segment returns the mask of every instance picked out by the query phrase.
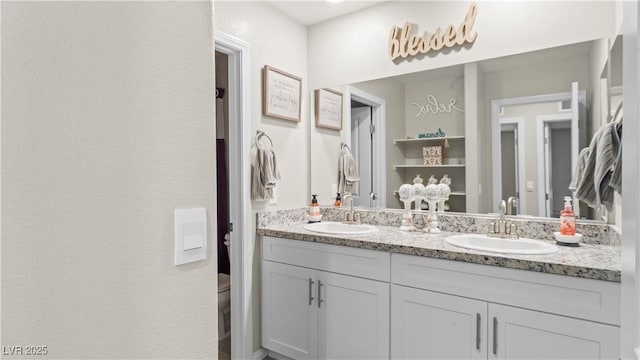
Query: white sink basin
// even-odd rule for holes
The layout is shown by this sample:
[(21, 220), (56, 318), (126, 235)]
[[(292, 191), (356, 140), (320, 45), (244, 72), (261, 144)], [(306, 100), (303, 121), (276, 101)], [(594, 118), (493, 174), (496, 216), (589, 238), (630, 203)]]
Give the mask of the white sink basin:
[(313, 223), (305, 225), (304, 229), (311, 231), (320, 233), (353, 235), (354, 234), (367, 234), (376, 232), (379, 230), (375, 227), (370, 225), (362, 224), (347, 224), (336, 222), (321, 222), (317, 223)]
[(444, 240), (449, 244), (460, 247), (477, 250), (501, 253), (518, 254), (549, 254), (558, 251), (558, 248), (552, 244), (538, 240), (522, 238), (518, 239), (508, 239), (494, 238), (479, 234), (462, 234), (448, 237)]

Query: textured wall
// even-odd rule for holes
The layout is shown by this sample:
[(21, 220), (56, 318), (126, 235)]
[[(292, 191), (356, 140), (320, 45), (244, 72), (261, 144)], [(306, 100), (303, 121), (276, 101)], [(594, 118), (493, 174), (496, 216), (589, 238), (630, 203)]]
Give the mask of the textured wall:
[(215, 234), (215, 139), (211, 2), (2, 2), (2, 345), (47, 345), (50, 358), (215, 358), (217, 346), (217, 304), (215, 246), (210, 246), (207, 260), (178, 267), (173, 265), (173, 212), (174, 208), (207, 207), (210, 234)]

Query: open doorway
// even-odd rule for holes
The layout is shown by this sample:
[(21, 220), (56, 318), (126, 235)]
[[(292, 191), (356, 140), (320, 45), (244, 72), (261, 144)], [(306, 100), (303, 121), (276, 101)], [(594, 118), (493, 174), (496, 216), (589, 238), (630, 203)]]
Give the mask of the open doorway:
[[(221, 204), (219, 208), (227, 213), (228, 219), (216, 219), (219, 229), (225, 229), (221, 233), (229, 244), (219, 245), (222, 250), (218, 255), (224, 260), (226, 248), (229, 250), (229, 283), (230, 287), (229, 326), (223, 331), (219, 331), (220, 340), (226, 341), (221, 349), (231, 358), (247, 359), (253, 357), (252, 271), (253, 239), (250, 193), (250, 94), (250, 67), (249, 46), (246, 42), (216, 30), (214, 34), (215, 40), (214, 46), (215, 52), (225, 56), (216, 60), (216, 65), (227, 79), (222, 103), (225, 120), (215, 125), (224, 125), (224, 129), (216, 128), (219, 135), (225, 133), (225, 155), (218, 157), (219, 162), (225, 161), (227, 184), (221, 185), (217, 192), (218, 198), (222, 195), (227, 197), (227, 205)], [(225, 320), (224, 315), (219, 318), (219, 322)], [(217, 167), (222, 170), (222, 166)]]
[(374, 208), (379, 207), (386, 207), (386, 160), (385, 127), (386, 104), (384, 100), (354, 87), (346, 86), (345, 97), (349, 102), (351, 110), (349, 114), (350, 118), (350, 124), (346, 129), (344, 137), (347, 143), (351, 144), (351, 148), (358, 169), (360, 180), (355, 187), (354, 205)]
[(363, 206), (374, 207), (374, 202), (377, 198), (377, 194), (374, 190), (373, 165), (373, 154), (374, 141), (373, 137), (374, 133), (374, 129), (372, 115), (372, 107), (361, 103), (352, 99), (351, 104), (351, 148), (356, 164), (356, 166), (359, 171), (360, 181), (355, 183), (353, 190), (353, 196), (354, 206)]
[(539, 147), (538, 161), (543, 162), (537, 166), (543, 169), (541, 182), (544, 186), (544, 190), (538, 194), (539, 198), (538, 203), (543, 205), (544, 212), (539, 216), (558, 218), (564, 206), (564, 196), (572, 196), (572, 192), (568, 189), (572, 179), (572, 168), (566, 164), (571, 164), (572, 158), (571, 116), (559, 116), (537, 116), (539, 136), (543, 139)]
[(502, 172), (502, 195), (504, 199), (515, 198), (515, 204), (510, 215), (526, 214), (526, 197), (522, 196), (524, 187), (524, 149), (524, 140), (525, 136), (524, 118), (504, 118), (500, 120), (501, 163)]
[(229, 135), (228, 90), (229, 86), (228, 79), (228, 56), (216, 50), (215, 55), (216, 108), (216, 173), (217, 207), (216, 211), (217, 233), (218, 289), (218, 359), (231, 359), (231, 339), (230, 335), (231, 327), (230, 265), (229, 253), (230, 237), (229, 230), (230, 218), (229, 195), (229, 159), (228, 154)]

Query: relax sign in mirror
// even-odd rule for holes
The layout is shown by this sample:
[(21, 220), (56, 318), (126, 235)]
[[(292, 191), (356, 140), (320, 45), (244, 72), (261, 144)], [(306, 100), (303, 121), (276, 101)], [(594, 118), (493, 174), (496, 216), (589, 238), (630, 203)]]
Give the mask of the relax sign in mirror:
[[(409, 74), (332, 87), (344, 95), (344, 125), (342, 131), (311, 128), (311, 191), (319, 194), (320, 204), (332, 204), (336, 195), (337, 161), (341, 143), (350, 144), (358, 165), (361, 180), (355, 190), (356, 205), (390, 208), (402, 208), (397, 193), (399, 186), (410, 182), (418, 175), (426, 180), (432, 175), (439, 179), (446, 174), (452, 179), (448, 210), (456, 212), (496, 213), (499, 201), (512, 196), (517, 199), (514, 214), (541, 217), (557, 217), (564, 197), (573, 195), (568, 188), (574, 172), (578, 152), (589, 144), (591, 136), (606, 120), (602, 120), (603, 91), (600, 79), (603, 69), (594, 65), (593, 56), (602, 45), (601, 39), (586, 42)], [(582, 218), (603, 220), (603, 214), (580, 206), (578, 210)]]

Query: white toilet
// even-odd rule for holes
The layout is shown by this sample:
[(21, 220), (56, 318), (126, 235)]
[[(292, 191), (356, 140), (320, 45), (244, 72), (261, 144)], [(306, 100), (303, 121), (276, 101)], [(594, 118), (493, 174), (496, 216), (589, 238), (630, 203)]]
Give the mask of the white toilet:
[[(230, 335), (230, 277), (228, 274), (220, 273), (218, 275), (218, 335), (219, 339), (224, 339)], [(229, 233), (225, 237), (225, 245), (227, 246), (228, 254), (230, 254), (230, 250)]]

